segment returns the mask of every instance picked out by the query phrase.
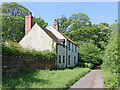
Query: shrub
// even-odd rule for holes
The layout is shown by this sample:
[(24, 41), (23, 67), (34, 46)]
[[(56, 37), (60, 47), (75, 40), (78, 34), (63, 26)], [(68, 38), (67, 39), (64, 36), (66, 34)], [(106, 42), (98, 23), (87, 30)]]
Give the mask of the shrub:
[(93, 68), (94, 64), (90, 63), (85, 63), (85, 67), (88, 68)]
[(118, 33), (117, 31), (114, 35), (114, 32), (111, 36), (110, 41), (109, 39), (108, 44), (105, 49), (105, 53), (103, 58), (102, 71), (103, 78), (105, 87), (109, 88), (118, 87), (119, 83), (118, 79), (119, 69), (119, 64), (120, 60), (118, 58)]
[(55, 59), (56, 58), (56, 54), (55, 53), (48, 50), (44, 51), (39, 51), (26, 49), (21, 47), (19, 44), (14, 42), (8, 41), (9, 42), (2, 43), (2, 54), (5, 55), (18, 56), (16, 55), (20, 56), (24, 56), (22, 57), (27, 56), (29, 56), (27, 57), (31, 56), (40, 58), (44, 60), (47, 59)]
[(79, 62), (75, 65), (78, 67), (85, 67), (85, 63), (83, 62)]
[(91, 63), (79, 62), (75, 65), (78, 67), (82, 67), (89, 68), (93, 68), (94, 64)]
[(91, 63), (95, 65), (97, 65), (101, 64), (102, 61), (101, 56), (100, 49), (91, 41), (92, 42), (88, 42), (80, 41), (79, 43), (80, 45), (78, 49), (78, 52), (81, 59), (80, 61), (86, 62), (87, 63)]

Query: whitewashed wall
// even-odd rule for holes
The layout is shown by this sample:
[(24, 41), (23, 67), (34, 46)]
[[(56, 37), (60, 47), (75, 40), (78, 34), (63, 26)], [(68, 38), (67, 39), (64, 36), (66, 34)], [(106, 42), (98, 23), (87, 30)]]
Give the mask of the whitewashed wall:
[[(57, 50), (57, 65), (61, 68), (65, 68), (66, 66), (66, 47), (60, 46), (62, 45), (58, 45)], [(51, 26), (47, 29), (50, 30), (57, 38), (61, 39), (65, 39), (65, 46), (67, 45), (67, 40), (61, 33)], [(60, 64), (59, 61), (59, 55), (61, 55), (61, 60), (62, 62)], [(64, 55), (65, 57), (65, 63), (63, 63), (63, 57)]]
[(49, 26), (48, 30), (50, 30), (57, 38), (61, 39), (65, 39), (65, 45), (67, 45), (67, 40), (61, 33), (51, 26)]
[(52, 38), (48, 36), (44, 30), (36, 23), (28, 33), (28, 34), (25, 35), (23, 39), (18, 43), (24, 48), (34, 49), (38, 51), (47, 50), (52, 50)]
[[(66, 66), (66, 47), (64, 47), (60, 45), (58, 45), (57, 50), (57, 66), (59, 66), (59, 68), (65, 68)], [(61, 57), (61, 63), (59, 63), (59, 54)], [(63, 63), (63, 56), (65, 56), (65, 63)]]
[[(68, 67), (72, 67), (75, 66), (74, 61), (74, 55), (76, 58), (76, 64), (78, 61), (78, 46), (76, 49), (76, 53), (75, 50), (75, 45), (73, 43), (70, 42), (70, 51), (68, 48), (67, 53), (68, 53), (67, 56), (67, 65)], [(68, 58), (70, 54), (70, 66), (68, 63), (69, 58), (68, 60)], [(69, 41), (67, 41), (67, 47), (69, 47), (69, 42), (68, 44)], [(73, 52), (72, 49), (72, 44), (73, 44)]]

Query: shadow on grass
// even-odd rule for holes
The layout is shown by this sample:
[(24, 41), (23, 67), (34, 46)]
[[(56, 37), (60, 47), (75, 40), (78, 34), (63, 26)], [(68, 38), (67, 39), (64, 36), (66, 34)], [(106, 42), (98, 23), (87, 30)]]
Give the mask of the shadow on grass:
[(31, 83), (37, 84), (36, 83), (46, 84), (50, 81), (43, 79), (41, 79), (37, 77), (35, 77), (38, 72), (37, 70), (22, 70), (19, 75), (17, 74), (11, 77), (3, 77), (3, 88), (7, 88), (5, 87), (11, 88), (15, 88), (19, 86), (25, 88), (30, 88), (31, 86), (30, 87)]

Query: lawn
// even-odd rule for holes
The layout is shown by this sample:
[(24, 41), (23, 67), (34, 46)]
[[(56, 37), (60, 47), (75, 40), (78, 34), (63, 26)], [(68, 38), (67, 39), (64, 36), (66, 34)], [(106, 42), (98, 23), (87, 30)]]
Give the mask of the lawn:
[(78, 80), (89, 72), (90, 72), (90, 69), (88, 68), (73, 68), (75, 69), (71, 69), (57, 70), (23, 70), (19, 75), (15, 75), (10, 78), (11, 77), (3, 77), (3, 88), (68, 88), (72, 85)]

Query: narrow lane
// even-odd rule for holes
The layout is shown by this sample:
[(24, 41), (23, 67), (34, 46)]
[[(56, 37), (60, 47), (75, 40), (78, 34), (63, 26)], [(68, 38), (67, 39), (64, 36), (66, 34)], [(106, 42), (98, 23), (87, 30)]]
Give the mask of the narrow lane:
[(71, 89), (74, 88), (103, 88), (103, 80), (101, 74), (101, 70), (91, 70), (91, 72), (90, 72), (79, 80), (73, 85), (69, 88)]

